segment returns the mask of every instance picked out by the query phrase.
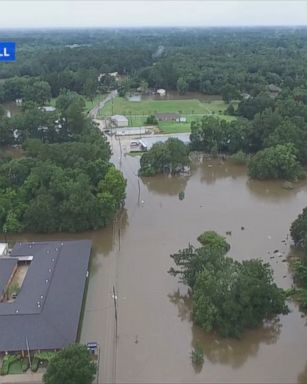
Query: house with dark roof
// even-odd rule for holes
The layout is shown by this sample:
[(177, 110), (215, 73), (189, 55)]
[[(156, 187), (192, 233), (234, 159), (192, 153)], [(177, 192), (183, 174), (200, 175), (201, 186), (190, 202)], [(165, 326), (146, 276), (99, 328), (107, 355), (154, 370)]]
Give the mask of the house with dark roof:
[(27, 263), (28, 268), (18, 294), (14, 300), (0, 303), (0, 352), (11, 352), (31, 350), (57, 350), (77, 341), (78, 330), (88, 272), (88, 268), (91, 250), (91, 241), (87, 240), (71, 241), (29, 242), (17, 243), (10, 254), (9, 263), (7, 258), (0, 259), (0, 289), (8, 285), (8, 279), (12, 278), (12, 273), (14, 266)]
[(179, 121), (180, 117), (180, 114), (176, 112), (172, 113), (156, 113), (155, 116), (156, 120), (159, 121)]

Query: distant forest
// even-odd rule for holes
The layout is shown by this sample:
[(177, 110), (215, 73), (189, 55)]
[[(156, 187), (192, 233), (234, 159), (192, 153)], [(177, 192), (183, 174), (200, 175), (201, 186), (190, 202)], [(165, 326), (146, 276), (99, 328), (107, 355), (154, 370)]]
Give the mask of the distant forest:
[[(33, 77), (49, 83), (52, 97), (58, 96), (62, 87), (86, 95), (91, 87), (91, 82), (101, 73), (117, 72), (121, 75), (129, 76), (130, 86), (137, 87), (142, 80), (147, 82), (149, 87), (176, 90), (183, 82), (185, 91), (199, 91), (206, 94), (218, 94), (229, 100), (241, 97), (241, 93), (247, 93), (254, 97), (267, 91), (267, 86), (272, 85), (282, 88), (284, 94), (307, 88), (307, 69), (306, 65), (307, 49), (307, 29), (274, 28), (237, 28), (215, 28), (211, 29), (169, 29), (69, 30), (22, 31), (2, 33), (2, 40), (14, 40), (17, 44), (17, 62), (12, 65), (0, 65), (0, 80), (15, 77)], [(7, 91), (0, 87), (0, 101), (12, 100), (18, 96), (18, 89)]]

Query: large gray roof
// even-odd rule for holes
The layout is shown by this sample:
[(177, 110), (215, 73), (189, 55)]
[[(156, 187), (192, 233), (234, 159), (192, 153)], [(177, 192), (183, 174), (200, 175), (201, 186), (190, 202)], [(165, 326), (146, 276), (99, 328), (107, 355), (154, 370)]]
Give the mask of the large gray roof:
[(26, 350), (26, 339), (31, 350), (58, 349), (76, 341), (88, 266), (91, 248), (91, 242), (86, 240), (59, 242), (17, 243), (11, 253), (11, 257), (34, 256), (32, 260), (19, 294), (13, 303), (0, 303), (0, 328), (6, 332), (0, 332), (0, 351), (9, 351)]

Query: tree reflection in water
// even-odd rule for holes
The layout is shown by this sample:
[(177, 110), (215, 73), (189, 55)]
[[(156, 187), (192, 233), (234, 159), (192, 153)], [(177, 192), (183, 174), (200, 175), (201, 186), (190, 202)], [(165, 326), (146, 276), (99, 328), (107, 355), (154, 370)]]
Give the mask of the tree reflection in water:
[[(281, 324), (278, 318), (273, 320), (265, 322), (261, 328), (254, 330), (246, 331), (241, 339), (237, 339), (223, 338), (219, 336), (214, 332), (208, 333), (196, 325), (192, 324), (192, 338), (191, 345), (193, 349), (197, 344), (203, 348), (204, 354), (204, 361), (208, 360), (212, 363), (231, 365), (232, 368), (239, 368), (247, 361), (250, 356), (256, 356), (258, 352), (261, 343), (268, 345), (276, 343), (280, 334), (281, 328)], [(183, 321), (192, 321), (192, 303), (190, 294), (181, 294), (179, 289), (169, 296), (170, 301), (178, 307), (178, 316)], [(197, 367), (193, 366), (196, 373), (201, 372), (201, 367)], [(307, 364), (305, 370), (307, 370)]]

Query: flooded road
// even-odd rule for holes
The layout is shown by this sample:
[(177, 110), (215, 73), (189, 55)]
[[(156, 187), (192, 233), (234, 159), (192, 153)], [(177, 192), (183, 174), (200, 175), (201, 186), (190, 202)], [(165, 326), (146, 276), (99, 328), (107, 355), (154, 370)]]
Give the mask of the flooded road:
[[(171, 265), (170, 254), (192, 243), (197, 245), (196, 237), (205, 230), (214, 230), (221, 234), (231, 231), (231, 236), (227, 236), (231, 249), (228, 256), (238, 259), (262, 258), (271, 264), (277, 284), (286, 289), (293, 283), (288, 268), (288, 263), (284, 261), (290, 250), (289, 229), (291, 223), (307, 204), (307, 182), (301, 183), (293, 190), (284, 190), (279, 182), (259, 182), (249, 181), (244, 168), (211, 161), (195, 163), (190, 177), (169, 178), (162, 176), (140, 180), (140, 196), (138, 200), (138, 179), (136, 175), (139, 159), (128, 155), (122, 159), (122, 169), (128, 181), (126, 207), (113, 225), (103, 230), (75, 235), (30, 235), (23, 238), (38, 240), (49, 238), (91, 238), (94, 245), (89, 285), (81, 336), (81, 342), (98, 341), (101, 347), (99, 383), (188, 383), (192, 382), (205, 383), (304, 383), (307, 379), (307, 334), (304, 319), (294, 305), (290, 305), (291, 313), (280, 317), (280, 321), (246, 333), (241, 341), (218, 338), (213, 334), (207, 334), (191, 323), (190, 303), (186, 288), (167, 272)], [(205, 362), (201, 370), (194, 371), (189, 354), (197, 342), (203, 346)], [(118, 146), (114, 141), (115, 162), (119, 161)], [(185, 192), (185, 198), (179, 201), (178, 194), (181, 190)], [(273, 256), (274, 250), (280, 250), (282, 257)], [(115, 304), (118, 316), (116, 338)], [(113, 295), (113, 285), (116, 292), (115, 301)]]

